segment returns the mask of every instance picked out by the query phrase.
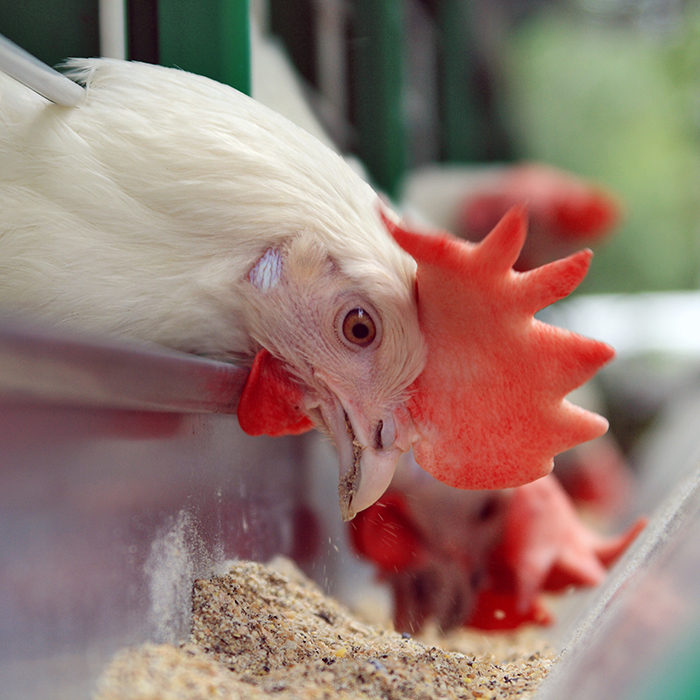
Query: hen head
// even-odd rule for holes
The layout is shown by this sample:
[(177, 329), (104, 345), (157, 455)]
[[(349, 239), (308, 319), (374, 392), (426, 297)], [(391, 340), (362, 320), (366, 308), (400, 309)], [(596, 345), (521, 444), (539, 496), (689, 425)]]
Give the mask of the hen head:
[[(377, 233), (396, 249), (381, 256), (360, 252), (352, 256), (336, 256), (314, 231), (301, 232), (277, 246), (267, 248), (250, 269), (245, 282), (249, 310), (248, 325), (251, 336), (262, 349), (257, 354), (238, 407), (239, 424), (247, 433), (277, 435), (301, 432), (313, 426), (331, 434), (339, 456), (341, 513), (346, 520), (378, 499), (390, 483), (398, 457), (410, 449), (414, 431), (406, 406), (408, 388), (425, 366), (426, 349), (418, 321), (415, 293), (415, 263), (388, 239), (385, 229)], [(376, 207), (374, 226), (383, 228)]]
[[(550, 472), (555, 454), (605, 433), (608, 424), (602, 417), (569, 404), (564, 398), (614, 355), (607, 345), (537, 321), (533, 314), (572, 291), (584, 276), (591, 258), (588, 250), (523, 274), (511, 269), (527, 234), (524, 209), (512, 209), (484, 241), (476, 245), (445, 235), (425, 234), (406, 229), (385, 214), (382, 219), (390, 235), (418, 262), (413, 284), (396, 284), (385, 265), (364, 276), (365, 288), (353, 282), (314, 237), (300, 236), (283, 249), (268, 249), (249, 272), (260, 329), (253, 334), (267, 334), (239, 404), (239, 420), (246, 431), (273, 434), (300, 432), (314, 423), (330, 430), (338, 448), (341, 467), (341, 510), (345, 520), (373, 503), (389, 485), (399, 455), (412, 447), (418, 463), (445, 484), (473, 489), (514, 487), (539, 478)], [(373, 290), (366, 284), (377, 276)]]

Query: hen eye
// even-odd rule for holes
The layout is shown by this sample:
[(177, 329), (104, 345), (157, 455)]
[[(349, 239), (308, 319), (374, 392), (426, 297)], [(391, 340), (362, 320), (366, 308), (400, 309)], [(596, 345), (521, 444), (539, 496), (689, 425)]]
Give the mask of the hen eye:
[(357, 307), (348, 312), (344, 319), (342, 326), (342, 331), (346, 340), (353, 344), (363, 347), (370, 345), (374, 340), (377, 334), (375, 323), (369, 315), (364, 309)]

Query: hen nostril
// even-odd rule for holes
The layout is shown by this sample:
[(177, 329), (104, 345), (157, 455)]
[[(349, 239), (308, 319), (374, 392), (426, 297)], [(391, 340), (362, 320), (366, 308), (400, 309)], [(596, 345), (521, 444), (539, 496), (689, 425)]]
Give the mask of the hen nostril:
[(375, 436), (375, 449), (379, 449), (390, 450), (394, 445), (397, 438), (397, 432), (395, 420), (392, 415), (387, 415), (385, 420), (378, 421)]
[(379, 450), (383, 449), (382, 433), (383, 429), (383, 422), (384, 421), (380, 420), (377, 425), (375, 433), (375, 439), (374, 441), (375, 445), (375, 449)]

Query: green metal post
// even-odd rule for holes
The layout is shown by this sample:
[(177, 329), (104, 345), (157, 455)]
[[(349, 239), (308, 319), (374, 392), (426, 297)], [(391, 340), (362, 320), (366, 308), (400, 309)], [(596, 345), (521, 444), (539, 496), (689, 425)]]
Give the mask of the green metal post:
[(188, 71), (203, 75), (232, 86), (248, 94), (251, 90), (250, 61), (249, 10), (248, 0), (158, 0), (159, 42), (159, 60), (162, 65), (178, 67)]
[(356, 0), (353, 38), (354, 56), (354, 78), (356, 101), (356, 125), (360, 141), (359, 154), (373, 178), (376, 185), (390, 195), (396, 194), (406, 163), (406, 135), (403, 102), (404, 93), (402, 68), (404, 27), (401, 0)]
[(439, 36), (440, 62), (441, 126), (441, 144), (443, 156), (446, 160), (468, 162), (484, 159), (485, 126), (478, 109), (478, 99), (474, 87), (473, 56), (469, 49), (470, 31), (469, 3), (464, 0), (440, 0), (437, 21)]

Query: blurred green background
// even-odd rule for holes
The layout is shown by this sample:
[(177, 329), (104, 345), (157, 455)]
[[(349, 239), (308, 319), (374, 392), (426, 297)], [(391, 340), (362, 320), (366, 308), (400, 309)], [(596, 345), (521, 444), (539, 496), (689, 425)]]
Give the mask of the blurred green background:
[(598, 13), (547, 11), (530, 18), (511, 33), (506, 52), (507, 87), (504, 92), (503, 113), (518, 157), (544, 161), (599, 180), (620, 195), (625, 205), (625, 220), (619, 232), (600, 249), (581, 291), (625, 292), (690, 288), (697, 286), (700, 230), (700, 14), (695, 6), (679, 7), (671, 18), (657, 18), (645, 26), (638, 17), (619, 18)]
[[(700, 266), (700, 14), (697, 2), (637, 0), (353, 0), (348, 18), (349, 121), (351, 137), (343, 146), (363, 158), (379, 186), (393, 194), (403, 171), (433, 160), (478, 164), (528, 160), (551, 164), (597, 181), (620, 196), (626, 215), (617, 233), (599, 247), (589, 275), (577, 292), (631, 292), (696, 288)], [(296, 3), (306, 7), (305, 34), (289, 20), (289, 5), (283, 0), (271, 0), (272, 28), (283, 38), (302, 76), (319, 88), (319, 67), (308, 28), (314, 5), (312, 1)], [(396, 63), (386, 65), (386, 48), (390, 47)], [(366, 6), (372, 6), (374, 14), (367, 19)], [(384, 120), (376, 120), (377, 104)], [(395, 38), (398, 25), (403, 39)]]

